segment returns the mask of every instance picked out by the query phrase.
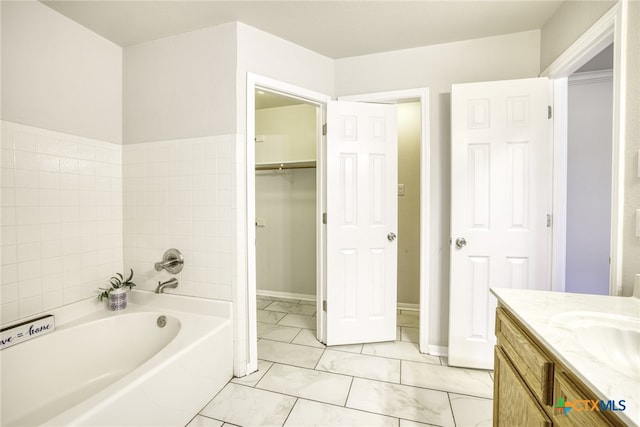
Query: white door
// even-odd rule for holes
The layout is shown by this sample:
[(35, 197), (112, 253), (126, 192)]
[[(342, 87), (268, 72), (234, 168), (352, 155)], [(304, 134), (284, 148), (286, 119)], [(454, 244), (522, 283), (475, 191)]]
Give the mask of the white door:
[(327, 172), (326, 231), (327, 252), (326, 295), (326, 345), (333, 345), (396, 340), (397, 258), (397, 115), (395, 106), (340, 101), (327, 103), (326, 168)]
[(551, 232), (547, 216), (550, 212), (551, 172), (550, 122), (548, 118), (549, 90), (547, 78), (452, 85), (451, 97), (452, 143), (451, 176), (451, 234), (449, 352), (449, 365), (493, 369), (495, 298), (491, 295), (488, 288), (550, 289), (549, 265)]

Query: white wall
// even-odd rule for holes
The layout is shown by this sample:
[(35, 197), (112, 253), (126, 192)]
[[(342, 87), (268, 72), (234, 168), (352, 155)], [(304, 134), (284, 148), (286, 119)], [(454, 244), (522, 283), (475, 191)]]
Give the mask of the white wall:
[(122, 143), (122, 48), (81, 26), (37, 1), (1, 2), (1, 41), (2, 63), (1, 89), (2, 97), (0, 119), (31, 126), (116, 143)]
[(334, 61), (326, 57), (268, 33), (238, 22), (237, 27), (237, 85), (236, 89), (237, 103), (237, 134), (244, 134), (246, 130), (246, 74), (249, 72), (331, 96), (334, 91)]
[[(232, 258), (233, 216), (232, 212), (233, 188), (233, 158), (235, 139), (233, 135), (226, 135), (125, 145), (123, 153), (124, 257), (126, 266), (134, 269), (138, 278), (137, 284), (140, 289), (154, 290), (159, 282), (176, 276), (180, 285), (175, 289), (166, 289), (168, 293), (232, 301)], [(177, 248), (183, 253), (185, 261), (183, 271), (175, 276), (165, 271), (156, 272), (153, 265), (162, 259), (164, 252), (170, 248)]]
[(235, 127), (235, 74), (236, 46), (235, 23), (228, 23), (124, 48), (123, 106), (124, 118), (123, 139), (125, 144), (217, 135), (233, 134)]
[(424, 47), (336, 60), (336, 92), (338, 96), (362, 93), (421, 87), (430, 87), (431, 133), (431, 221), (432, 239), (431, 244), (430, 311), (430, 345), (446, 346), (448, 333), (449, 256), (450, 156), (450, 91), (452, 83), (458, 83), (535, 77), (539, 74), (540, 31), (529, 31), (514, 34)]
[(0, 322), (8, 322), (98, 295), (98, 288), (107, 284), (110, 277), (122, 270), (122, 204), (121, 145), (33, 127), (1, 121), (1, 229), (0, 239), (1, 249)]
[(609, 295), (610, 268), (609, 264), (610, 248), (611, 213), (612, 117), (613, 86), (612, 75), (595, 76), (585, 73), (570, 79), (568, 91), (568, 160), (567, 183), (567, 235), (566, 258), (566, 291)]
[(2, 131), (1, 224), (2, 267), (0, 295), (2, 322), (11, 321), (97, 295), (98, 286), (104, 286), (114, 273), (122, 271), (122, 182), (121, 178), (122, 140), (122, 49), (36, 1), (1, 2), (2, 101), (0, 114)]

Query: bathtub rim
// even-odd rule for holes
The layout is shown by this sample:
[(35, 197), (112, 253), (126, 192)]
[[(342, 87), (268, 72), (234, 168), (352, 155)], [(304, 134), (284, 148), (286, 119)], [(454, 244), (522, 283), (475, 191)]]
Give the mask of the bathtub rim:
[[(117, 312), (109, 311), (104, 302), (99, 302), (95, 299), (81, 301), (46, 312), (56, 316), (56, 332), (60, 333), (73, 327), (97, 321), (103, 321), (115, 316), (146, 312), (171, 315), (177, 317), (181, 323), (187, 318), (187, 322), (195, 327), (196, 336), (183, 336), (180, 331), (170, 342), (142, 364), (142, 365), (88, 398), (79, 402), (44, 422), (42, 426), (55, 425), (73, 425), (77, 421), (89, 419), (112, 401), (104, 396), (118, 398), (156, 374), (161, 369), (200, 345), (222, 330), (228, 330), (227, 334), (232, 335), (232, 303), (227, 301), (213, 300), (204, 300), (200, 298), (175, 295), (159, 295), (146, 291), (132, 291), (132, 299), (127, 309)], [(211, 318), (211, 323), (199, 324), (202, 317)], [(229, 380), (232, 376), (232, 367), (230, 366)], [(205, 328), (213, 326), (210, 330)]]

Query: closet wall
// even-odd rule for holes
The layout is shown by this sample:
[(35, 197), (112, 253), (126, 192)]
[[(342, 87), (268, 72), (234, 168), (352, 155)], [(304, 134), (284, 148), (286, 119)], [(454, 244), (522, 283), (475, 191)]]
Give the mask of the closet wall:
[[(316, 154), (316, 107), (308, 104), (294, 105), (256, 110), (256, 260), (258, 293), (276, 295), (280, 294), (301, 297), (316, 298), (316, 168), (307, 166), (315, 164)], [(278, 167), (281, 163), (285, 165), (281, 171)], [(262, 170), (265, 166), (272, 169)]]
[(420, 262), (420, 171), (421, 115), (420, 102), (398, 103), (398, 183), (404, 186), (403, 194), (398, 194), (398, 287), (397, 296), (399, 304), (411, 305), (415, 306), (419, 304)]

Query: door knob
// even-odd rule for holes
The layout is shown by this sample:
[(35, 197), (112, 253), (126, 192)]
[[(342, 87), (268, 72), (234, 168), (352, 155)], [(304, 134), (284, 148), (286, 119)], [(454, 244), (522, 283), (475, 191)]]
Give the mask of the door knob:
[(463, 248), (467, 243), (465, 239), (466, 238), (461, 237), (459, 238), (457, 238), (455, 243), (458, 248)]
[(387, 237), (389, 241), (394, 241), (396, 238), (397, 237), (395, 233), (391, 232), (389, 233), (388, 233)]

